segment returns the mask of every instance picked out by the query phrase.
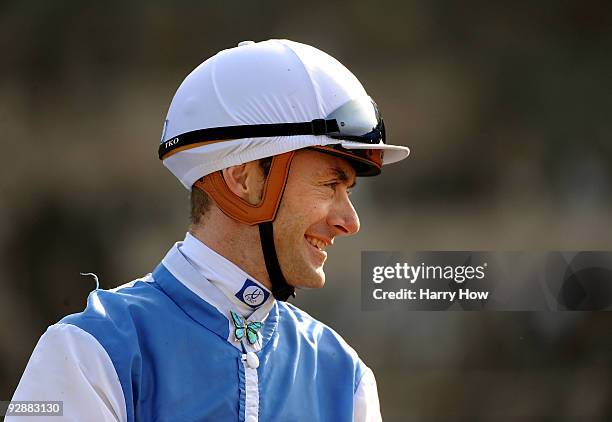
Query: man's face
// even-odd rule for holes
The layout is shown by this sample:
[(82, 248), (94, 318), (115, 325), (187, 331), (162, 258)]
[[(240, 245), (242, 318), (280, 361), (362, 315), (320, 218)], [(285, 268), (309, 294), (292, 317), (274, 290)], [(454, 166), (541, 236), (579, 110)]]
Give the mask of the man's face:
[(282, 271), (289, 284), (296, 287), (313, 288), (323, 287), (325, 281), (324, 264), (327, 257), (326, 249), (332, 244), (336, 236), (346, 236), (356, 233), (360, 226), (357, 214), (349, 198), (350, 189), (355, 183), (355, 171), (347, 161), (341, 158), (312, 150), (298, 150), (293, 159), (282, 201), (274, 223), (274, 237), (277, 254)]

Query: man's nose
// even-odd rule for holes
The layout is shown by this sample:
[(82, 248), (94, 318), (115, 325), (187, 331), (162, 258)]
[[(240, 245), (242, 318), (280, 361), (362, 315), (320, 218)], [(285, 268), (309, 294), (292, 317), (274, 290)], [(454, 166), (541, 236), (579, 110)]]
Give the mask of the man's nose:
[(347, 194), (344, 194), (336, 203), (328, 216), (328, 224), (337, 229), (339, 235), (344, 235), (346, 236), (354, 234), (358, 232), (360, 228), (360, 223), (358, 215), (351, 202)]

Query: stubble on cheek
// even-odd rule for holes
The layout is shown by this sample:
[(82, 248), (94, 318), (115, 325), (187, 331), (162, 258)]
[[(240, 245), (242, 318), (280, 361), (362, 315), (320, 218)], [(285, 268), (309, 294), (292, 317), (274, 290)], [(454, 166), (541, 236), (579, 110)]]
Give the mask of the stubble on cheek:
[(291, 210), (284, 210), (294, 217), (289, 221), (281, 217), (275, 223), (274, 229), (275, 245), (280, 265), (287, 282), (295, 287), (313, 288), (322, 287), (325, 281), (325, 276), (322, 266), (316, 267), (313, 263), (309, 245), (306, 241), (304, 236), (306, 228), (304, 226), (304, 217), (301, 215), (291, 214)]

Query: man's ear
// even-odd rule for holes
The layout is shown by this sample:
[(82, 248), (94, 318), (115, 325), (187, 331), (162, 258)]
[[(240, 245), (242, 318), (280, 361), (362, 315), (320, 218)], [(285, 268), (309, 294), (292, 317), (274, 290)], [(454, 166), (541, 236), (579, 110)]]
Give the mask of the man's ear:
[(229, 189), (236, 195), (253, 205), (258, 204), (261, 200), (264, 182), (263, 171), (257, 160), (243, 164), (226, 168), (222, 170), (223, 177)]

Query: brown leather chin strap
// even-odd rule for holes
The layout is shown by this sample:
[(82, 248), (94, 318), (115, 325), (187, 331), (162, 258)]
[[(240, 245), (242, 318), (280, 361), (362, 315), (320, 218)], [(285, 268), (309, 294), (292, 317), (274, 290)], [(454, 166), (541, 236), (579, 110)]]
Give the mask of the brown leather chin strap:
[(274, 156), (264, 186), (260, 202), (255, 205), (251, 204), (234, 194), (226, 184), (221, 171), (210, 174), (196, 182), (195, 186), (208, 194), (215, 202), (224, 214), (233, 219), (251, 226), (259, 225), (260, 240), (267, 272), (272, 286), (272, 294), (278, 300), (285, 301), (291, 296), (295, 296), (295, 288), (287, 283), (279, 264), (273, 237), (273, 223), (280, 204), (287, 181), (290, 164), (296, 152), (293, 151)]
[(282, 198), (291, 162), (296, 152), (290, 151), (273, 157), (269, 172), (264, 185), (261, 202), (254, 205), (239, 197), (232, 192), (226, 184), (221, 171), (214, 172), (195, 182), (195, 186), (208, 194), (225, 214), (235, 220), (251, 226), (266, 222), (270, 222), (274, 220)]

